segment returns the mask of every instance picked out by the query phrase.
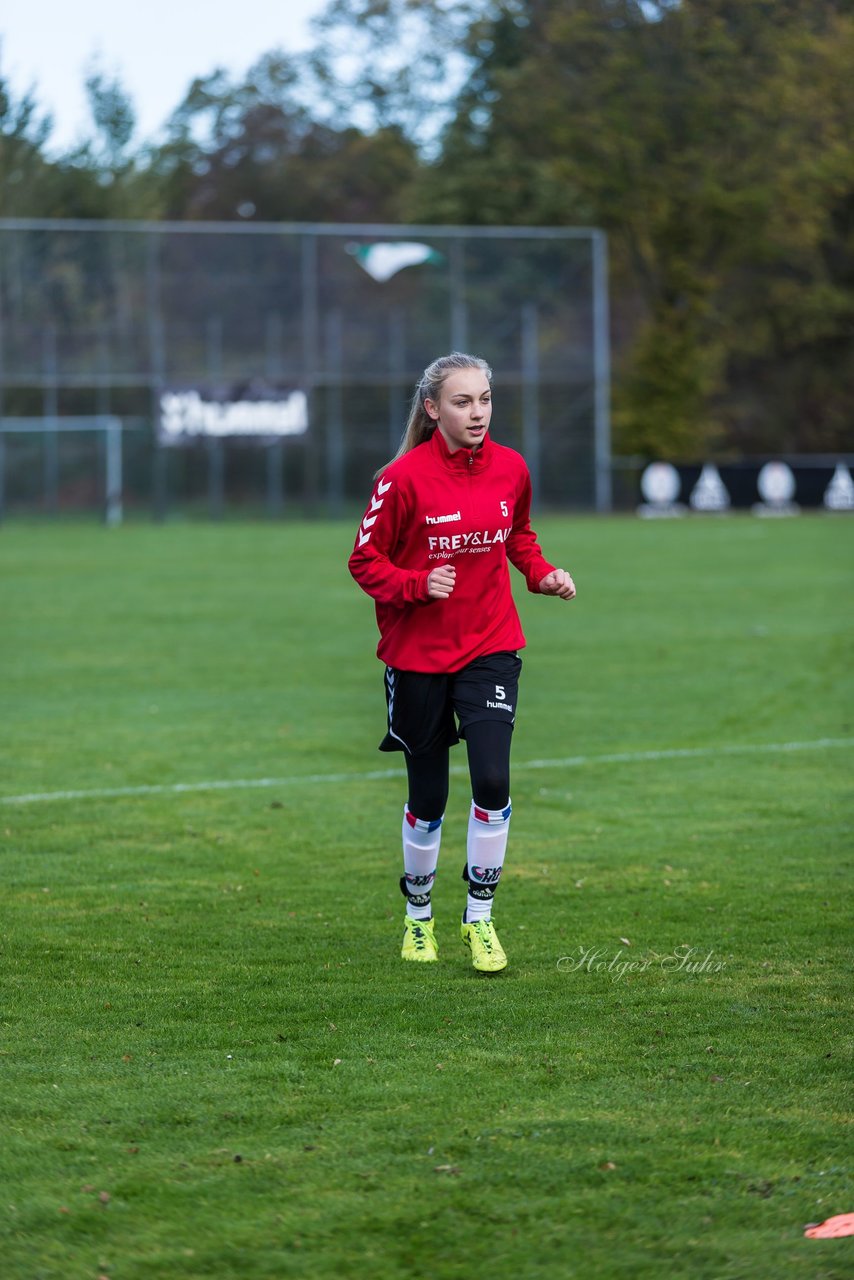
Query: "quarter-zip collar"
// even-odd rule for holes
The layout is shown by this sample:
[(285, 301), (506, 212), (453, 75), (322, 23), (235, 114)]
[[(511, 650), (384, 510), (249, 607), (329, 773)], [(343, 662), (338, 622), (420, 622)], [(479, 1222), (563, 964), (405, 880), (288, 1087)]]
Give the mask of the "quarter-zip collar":
[(428, 444), (433, 456), (446, 470), (459, 474), (475, 474), (486, 470), (492, 459), (493, 447), (488, 430), (482, 442), (474, 449), (461, 448), (451, 453), (440, 430), (435, 428)]

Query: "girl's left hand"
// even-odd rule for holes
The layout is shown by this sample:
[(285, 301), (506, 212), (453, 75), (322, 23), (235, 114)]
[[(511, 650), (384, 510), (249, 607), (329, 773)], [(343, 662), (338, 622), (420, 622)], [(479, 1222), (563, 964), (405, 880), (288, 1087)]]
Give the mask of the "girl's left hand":
[(550, 595), (555, 595), (567, 601), (572, 600), (576, 595), (576, 587), (570, 574), (565, 569), (555, 569), (541, 580), (539, 584), (539, 590), (541, 594)]

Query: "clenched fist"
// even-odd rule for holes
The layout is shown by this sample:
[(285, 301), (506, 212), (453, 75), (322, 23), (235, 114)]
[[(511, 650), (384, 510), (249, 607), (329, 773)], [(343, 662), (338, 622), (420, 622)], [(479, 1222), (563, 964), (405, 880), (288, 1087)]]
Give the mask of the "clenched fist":
[(565, 569), (555, 569), (541, 580), (539, 584), (539, 592), (546, 595), (554, 595), (568, 601), (573, 599), (576, 595), (576, 587), (570, 574)]
[(431, 599), (447, 599), (454, 589), (456, 569), (450, 565), (441, 565), (431, 571), (427, 580), (428, 593)]

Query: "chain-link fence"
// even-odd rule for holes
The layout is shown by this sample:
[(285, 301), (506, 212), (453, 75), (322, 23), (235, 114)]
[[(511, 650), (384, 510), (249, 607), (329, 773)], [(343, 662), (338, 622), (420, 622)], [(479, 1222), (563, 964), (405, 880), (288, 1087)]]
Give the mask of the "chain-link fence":
[[(122, 419), (124, 506), (149, 507), (158, 516), (195, 506), (216, 516), (233, 509), (333, 513), (364, 499), (374, 472), (398, 446), (413, 388), (425, 365), (450, 349), (469, 350), (488, 359), (495, 372), (494, 437), (526, 454), (538, 501), (557, 507), (610, 507), (609, 368), (605, 237), (596, 229), (477, 228), (325, 225), (101, 222), (0, 219), (0, 505), (8, 512), (93, 505), (101, 502), (106, 451), (104, 433), (84, 429), (83, 417)], [(303, 434), (265, 438), (262, 446), (243, 437), (207, 436), (176, 448), (164, 444), (158, 430), (163, 394), (179, 387), (219, 400), (298, 390), (307, 396), (308, 425)], [(43, 430), (12, 430), (24, 418)]]

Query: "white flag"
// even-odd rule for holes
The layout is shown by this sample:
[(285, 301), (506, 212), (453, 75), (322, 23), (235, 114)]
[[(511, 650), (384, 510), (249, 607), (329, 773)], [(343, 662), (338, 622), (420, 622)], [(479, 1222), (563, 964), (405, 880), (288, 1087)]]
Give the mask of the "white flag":
[(352, 253), (363, 268), (374, 280), (384, 283), (403, 268), (428, 262), (438, 262), (443, 260), (442, 255), (424, 243), (402, 242), (381, 242), (369, 245), (348, 245), (348, 252)]

